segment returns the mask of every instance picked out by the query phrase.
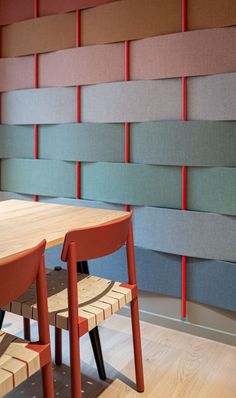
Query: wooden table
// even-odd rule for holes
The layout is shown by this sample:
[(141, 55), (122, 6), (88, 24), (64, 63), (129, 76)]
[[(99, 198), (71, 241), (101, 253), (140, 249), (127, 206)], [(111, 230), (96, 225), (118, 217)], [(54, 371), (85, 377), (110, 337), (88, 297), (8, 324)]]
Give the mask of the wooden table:
[[(84, 208), (76, 206), (72, 206), (17, 200), (0, 201), (0, 261), (9, 258), (22, 252), (34, 246), (45, 238), (47, 242), (47, 248), (63, 243), (66, 232), (72, 229), (100, 225), (115, 220), (119, 219), (127, 215), (127, 212), (122, 211), (108, 210), (93, 208)], [(106, 377), (99, 336), (97, 327), (90, 331), (90, 337), (99, 374), (101, 379), (105, 379)], [(78, 271), (88, 273), (88, 269), (87, 262), (78, 263)], [(4, 311), (0, 311), (0, 329), (4, 318)], [(61, 363), (60, 353), (56, 353), (56, 362)], [(29, 328), (29, 324), (25, 321), (25, 330)], [(56, 333), (57, 338), (61, 337)], [(29, 329), (27, 333), (29, 336)]]
[(121, 211), (92, 208), (85, 208), (76, 206), (72, 206), (17, 200), (8, 200), (0, 202), (0, 261), (14, 255), (18, 254), (35, 245), (45, 238), (47, 242), (47, 248), (61, 244), (67, 231), (71, 229), (93, 226), (119, 219), (127, 215), (127, 212)]

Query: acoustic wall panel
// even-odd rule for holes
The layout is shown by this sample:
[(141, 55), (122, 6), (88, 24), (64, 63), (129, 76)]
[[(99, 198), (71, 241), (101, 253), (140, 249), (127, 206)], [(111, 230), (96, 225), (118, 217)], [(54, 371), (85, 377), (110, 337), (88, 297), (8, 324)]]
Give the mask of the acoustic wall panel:
[[(81, 87), (81, 121), (86, 122), (112, 123), (127, 122), (141, 122), (145, 121), (181, 119), (181, 79), (163, 79), (165, 80), (120, 82), (86, 86)], [(2, 122), (9, 124), (45, 124), (66, 123), (76, 121), (76, 101), (75, 88), (70, 87), (66, 88), (47, 88), (13, 91), (2, 94)], [(236, 87), (236, 72), (210, 76), (188, 78), (188, 120), (235, 120), (236, 106), (234, 99)]]
[(134, 229), (135, 245), (149, 249), (169, 253), (202, 258), (230, 261), (236, 261), (236, 256), (235, 240), (236, 236), (236, 218), (212, 213), (204, 213), (153, 208), (148, 207), (144, 208), (134, 208)]
[[(178, 166), (186, 165), (191, 166), (236, 166), (236, 122), (204, 121), (189, 121), (185, 122), (179, 121), (152, 122), (136, 123), (130, 124), (130, 159), (132, 163)], [(124, 135), (124, 124), (96, 123), (74, 123), (76, 124), (44, 125), (39, 126), (39, 158), (74, 161), (78, 160), (88, 162), (102, 161), (123, 162), (125, 150)], [(21, 126), (1, 124), (0, 129), (0, 157), (5, 158), (9, 157), (23, 158), (33, 158), (33, 126), (29, 125)]]
[(116, 203), (125, 203), (148, 206), (146, 205), (176, 208), (181, 208), (181, 168), (160, 167), (145, 165), (124, 164), (120, 163), (116, 164), (110, 163), (88, 163), (82, 164), (81, 173), (81, 198), (84, 199), (104, 201)]
[(55, 15), (32, 19), (5, 26), (1, 29), (2, 41), (2, 46), (1, 57), (12, 57), (37, 53), (40, 53), (59, 50), (76, 46), (76, 40), (75, 29), (76, 17), (75, 13), (69, 13), (67, 14)]
[[(187, 14), (188, 30), (204, 28), (210, 28), (235, 25), (236, 21), (236, 8), (234, 0), (188, 0)], [(116, 0), (57, 0), (56, 2), (53, 0), (40, 0), (39, 5), (39, 16), (60, 13), (71, 11), (78, 9), (88, 8), (115, 1)], [(34, 17), (34, 8), (32, 0), (24, 0), (24, 8), (18, 0), (1, 0), (0, 5), (0, 25), (4, 25), (27, 19)], [(175, 10), (177, 5), (181, 6), (180, 0), (172, 0), (167, 3)], [(91, 12), (90, 18), (95, 19), (95, 23), (99, 25), (99, 20), (96, 19), (96, 13), (99, 18), (99, 13)], [(108, 4), (106, 8), (104, 5), (104, 13), (107, 14), (113, 13)], [(120, 13), (125, 5), (128, 9), (130, 7), (127, 0), (124, 6), (120, 0)], [(117, 24), (117, 29), (119, 29), (119, 20), (112, 17)], [(160, 4), (160, 13), (163, 12), (163, 4)], [(178, 19), (179, 25), (181, 22), (181, 14), (179, 14)], [(144, 4), (136, 2), (137, 6), (141, 5), (142, 8)], [(173, 18), (173, 27), (175, 26), (176, 20)], [(117, 7), (115, 7), (114, 12), (117, 13)], [(169, 18), (168, 22), (169, 26), (171, 21)], [(82, 10), (82, 14), (86, 12)], [(162, 17), (166, 16), (162, 13)], [(139, 23), (143, 23), (141, 19)]]
[(34, 154), (34, 135), (32, 126), (12, 126), (8, 125), (0, 124), (0, 158), (33, 158)]
[(216, 120), (235, 120), (236, 110), (235, 94), (236, 90), (236, 73), (229, 73), (227, 74), (221, 74), (213, 76), (199, 77), (192, 77), (188, 79), (187, 87), (188, 93), (188, 119)]
[(74, 163), (58, 161), (37, 160), (23, 159), (7, 159), (1, 161), (1, 190), (10, 191), (26, 194), (56, 196), (75, 197), (75, 167)]
[(181, 79), (170, 79), (168, 80), (144, 81), (113, 83), (82, 87), (81, 94), (82, 107), (81, 112), (81, 117), (83, 121), (92, 122), (125, 122), (154, 120), (177, 119), (181, 118)]
[(183, 76), (190, 76), (215, 74), (225, 72), (236, 72), (236, 26), (222, 29), (212, 29), (188, 32), (159, 36), (131, 42), (130, 47), (130, 80), (143, 79), (148, 79), (171, 78)]
[(204, 121), (162, 121), (158, 122), (135, 123), (130, 125), (130, 134), (131, 162), (163, 165), (210, 166), (236, 166), (236, 122)]
[(124, 162), (124, 126), (120, 124), (104, 124), (80, 123), (78, 124), (71, 124), (48, 126), (50, 125), (40, 126), (39, 133), (39, 158), (76, 161), (76, 160), (93, 162), (100, 161)]
[[(23, 20), (29, 19), (34, 17), (34, 2), (31, 0), (24, 0), (23, 7), (21, 1), (17, 0), (1, 0), (0, 5), (0, 25), (5, 25), (14, 23)], [(59, 14), (65, 12), (72, 11), (78, 9), (88, 8), (111, 2), (116, 0), (57, 0), (55, 3), (55, 0), (40, 0), (39, 5), (39, 15)]]
[[(236, 48), (236, 27), (220, 29), (214, 29), (173, 34), (154, 37), (130, 42), (130, 57), (129, 61), (130, 67), (130, 80), (136, 80), (155, 79), (214, 74), (236, 71), (236, 57), (234, 49)], [(125, 80), (125, 56), (124, 43), (88, 46), (63, 50), (50, 53), (41, 54), (39, 58), (39, 87), (70, 86), (120, 81)], [(24, 57), (4, 58), (0, 59), (0, 91), (6, 91), (17, 89), (34, 87), (34, 60), (32, 55)]]
[(76, 117), (76, 108), (75, 104), (76, 98), (75, 88), (53, 88), (49, 89), (45, 88), (46, 89), (36, 89), (12, 91), (2, 94), (2, 123), (11, 124), (46, 124), (65, 123), (75, 121)]

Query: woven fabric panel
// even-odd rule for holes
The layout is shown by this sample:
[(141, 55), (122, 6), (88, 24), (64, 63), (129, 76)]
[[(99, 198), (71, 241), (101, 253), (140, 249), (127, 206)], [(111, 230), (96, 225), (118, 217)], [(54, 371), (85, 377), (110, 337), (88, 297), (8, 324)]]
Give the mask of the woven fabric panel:
[[(131, 162), (159, 165), (175, 165), (180, 166), (184, 164), (188, 166), (236, 166), (236, 122), (204, 121), (191, 121), (187, 122), (177, 121), (163, 121), (159, 122), (147, 122), (130, 124), (130, 136)], [(124, 138), (124, 124), (81, 123), (77, 124), (43, 125), (39, 127), (39, 157), (43, 159), (53, 159), (74, 161), (78, 160), (88, 162), (100, 161), (123, 162), (125, 149)], [(0, 125), (0, 158), (33, 158), (33, 126)]]
[(7, 159), (1, 161), (1, 189), (5, 191), (10, 191), (25, 194), (33, 194), (52, 196), (56, 196), (75, 197), (75, 167), (74, 163), (53, 160), (49, 161), (45, 160), (44, 161), (38, 160), (37, 161), (29, 159)]
[[(14, 23), (23, 20), (29, 19), (34, 17), (34, 2), (31, 0), (23, 0), (24, 2), (23, 7), (21, 1), (17, 0), (1, 0), (0, 5), (0, 25), (5, 25)], [(57, 0), (55, 3), (55, 0), (40, 0), (39, 5), (39, 12), (40, 16), (44, 15), (55, 14), (59, 14), (65, 12), (92, 7), (118, 0)]]
[(149, 249), (169, 253), (195, 257), (231, 261), (236, 261), (236, 249), (234, 244), (236, 236), (236, 218), (210, 213), (203, 213), (187, 211), (185, 212), (176, 210), (152, 208), (134, 208), (134, 227), (135, 245)]
[[(130, 42), (130, 80), (156, 79), (185, 76), (192, 76), (231, 72), (236, 71), (236, 54), (234, 50), (236, 46), (236, 26), (231, 28), (206, 30), (165, 35)], [(72, 86), (121, 81), (125, 79), (124, 67), (125, 59), (124, 43), (103, 45), (95, 45), (63, 50), (56, 52), (41, 54), (39, 60), (39, 87)], [(34, 60), (32, 55), (23, 57), (5, 58), (0, 59), (0, 91), (6, 91), (17, 89), (34, 87)]]
[[(86, 122), (111, 123), (152, 121), (159, 120), (176, 120), (181, 119), (181, 79), (165, 79), (161, 80), (108, 83), (81, 87), (81, 121)], [(76, 96), (74, 87), (67, 88), (47, 88), (13, 91), (2, 94), (2, 122), (9, 124), (48, 124), (76, 122)], [(236, 73), (227, 73), (212, 76), (194, 77), (188, 78), (188, 120), (235, 120), (236, 104), (234, 100), (236, 88)]]

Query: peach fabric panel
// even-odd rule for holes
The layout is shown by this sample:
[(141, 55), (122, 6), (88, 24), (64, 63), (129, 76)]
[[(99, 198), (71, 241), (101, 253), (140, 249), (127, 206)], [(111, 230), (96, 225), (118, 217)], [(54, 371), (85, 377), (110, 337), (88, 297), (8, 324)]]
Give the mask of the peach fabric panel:
[(82, 45), (96, 44), (129, 40), (170, 33), (181, 31), (181, 0), (149, 0), (144, 2), (143, 0), (122, 0), (110, 4), (106, 4), (98, 7), (82, 11), (81, 42)]
[(0, 0), (0, 25), (5, 25), (17, 22), (26, 19), (33, 18), (34, 14), (34, 1), (32, 0)]
[(75, 13), (68, 13), (68, 14), (48, 16), (21, 22), (3, 27), (2, 30), (2, 57), (11, 57), (58, 50), (66, 48), (75, 47)]
[(113, 2), (118, 0), (55, 0), (40, 0), (40, 6), (39, 4), (40, 14), (41, 16), (46, 15), (62, 13), (75, 10), (78, 9), (83, 9), (98, 6), (103, 4)]
[(209, 28), (221, 27), (226, 26), (236, 25), (236, 0), (188, 0), (187, 11), (187, 29), (190, 30)]

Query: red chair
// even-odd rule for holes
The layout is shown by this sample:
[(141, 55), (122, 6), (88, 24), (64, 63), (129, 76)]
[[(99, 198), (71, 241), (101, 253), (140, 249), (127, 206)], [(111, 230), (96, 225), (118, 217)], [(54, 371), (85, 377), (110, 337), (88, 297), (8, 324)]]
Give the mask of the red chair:
[(70, 345), (71, 377), (72, 398), (81, 397), (80, 357), (79, 338), (84, 332), (88, 331), (88, 321), (78, 316), (78, 290), (77, 267), (77, 262), (102, 257), (112, 253), (119, 249), (126, 243), (129, 283), (120, 286), (131, 289), (132, 293), (131, 309), (133, 337), (137, 390), (137, 392), (144, 392), (144, 383), (141, 346), (138, 304), (136, 272), (133, 237), (131, 218), (131, 214), (119, 220), (95, 227), (73, 230), (66, 234), (61, 256), (62, 261), (67, 262), (68, 268), (68, 301), (69, 323)]
[(8, 334), (0, 330), (0, 397), (2, 397), (37, 371), (42, 369), (43, 392), (45, 398), (54, 398), (54, 392), (50, 346), (49, 323), (48, 319), (47, 292), (44, 258), (44, 253), (46, 242), (45, 240), (33, 248), (11, 259), (0, 262), (0, 309), (15, 300), (29, 289), (32, 284), (36, 281), (36, 291), (38, 314), (39, 343), (31, 343)]

